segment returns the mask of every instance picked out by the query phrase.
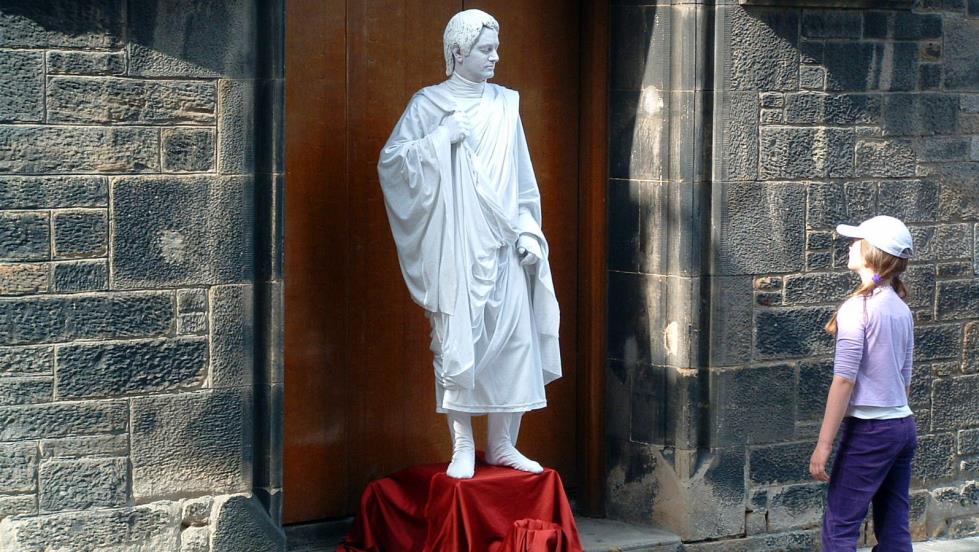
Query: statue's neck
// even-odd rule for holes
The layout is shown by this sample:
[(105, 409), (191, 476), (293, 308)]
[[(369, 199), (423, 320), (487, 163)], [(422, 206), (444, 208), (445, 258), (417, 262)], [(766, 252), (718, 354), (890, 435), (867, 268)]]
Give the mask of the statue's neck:
[(485, 87), (485, 82), (473, 82), (460, 76), (458, 72), (454, 72), (446, 82), (449, 91), (455, 96), (459, 98), (481, 98)]

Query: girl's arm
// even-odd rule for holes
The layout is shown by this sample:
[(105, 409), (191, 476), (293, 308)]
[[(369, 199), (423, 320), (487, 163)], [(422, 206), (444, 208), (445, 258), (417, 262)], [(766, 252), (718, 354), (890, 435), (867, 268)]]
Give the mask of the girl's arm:
[(819, 481), (828, 481), (829, 477), (826, 471), (826, 467), (838, 429), (846, 412), (853, 389), (855, 381), (835, 374), (828, 395), (827, 402), (818, 441), (810, 462), (810, 474)]

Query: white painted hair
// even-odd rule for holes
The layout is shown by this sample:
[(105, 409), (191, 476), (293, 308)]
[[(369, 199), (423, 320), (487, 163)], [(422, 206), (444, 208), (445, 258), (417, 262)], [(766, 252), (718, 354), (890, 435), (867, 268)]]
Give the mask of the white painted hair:
[(446, 75), (451, 76), (454, 71), (455, 62), (452, 50), (456, 45), (464, 57), (468, 56), (480, 33), (484, 27), (499, 32), (499, 24), (495, 18), (483, 11), (476, 9), (468, 9), (460, 12), (453, 16), (448, 23), (443, 34), (444, 52), (446, 67)]

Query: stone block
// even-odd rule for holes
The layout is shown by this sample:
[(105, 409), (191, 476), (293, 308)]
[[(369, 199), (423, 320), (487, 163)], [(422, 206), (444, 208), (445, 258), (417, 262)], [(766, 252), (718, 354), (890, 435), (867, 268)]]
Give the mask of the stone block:
[(10, 516), (23, 515), (35, 515), (37, 511), (36, 495), (27, 495), (0, 496), (0, 519)]
[(841, 42), (826, 42), (822, 50), (822, 64), (827, 70), (827, 89), (842, 91), (894, 90), (913, 90), (917, 80), (917, 44), (913, 43), (890, 42), (886, 43), (872, 42), (843, 41)]
[(753, 92), (732, 92), (719, 95), (719, 108), (713, 123), (714, 129), (720, 129), (723, 142), (723, 150), (717, 153), (719, 179), (733, 181), (752, 181), (757, 179), (759, 147), (758, 135), (759, 121), (758, 95)]
[(973, 220), (979, 219), (979, 163), (962, 163), (950, 162), (946, 163), (922, 165), (921, 170), (924, 175), (940, 179), (942, 185), (939, 202), (939, 221), (950, 221)]
[(46, 65), (48, 74), (95, 75), (123, 75), (126, 70), (126, 59), (124, 51), (101, 52), (85, 51), (55, 51), (47, 51)]
[(286, 552), (286, 538), (281, 528), (271, 520), (259, 502), (252, 496), (235, 495), (216, 499), (214, 507), (217, 511), (211, 546), (212, 552)]
[(726, 275), (749, 274), (797, 271), (802, 269), (804, 262), (805, 228), (805, 188), (802, 184), (792, 183), (767, 184), (763, 183), (729, 183), (724, 185), (720, 234), (721, 245), (717, 252), (720, 258), (720, 273)]
[(827, 270), (833, 268), (833, 261), (832, 252), (806, 252), (806, 270), (813, 271)]
[(208, 331), (208, 318), (206, 313), (189, 313), (178, 315), (177, 322), (177, 331), (178, 335), (205, 335)]
[(762, 92), (760, 95), (760, 107), (765, 108), (780, 108), (784, 107), (784, 96), (782, 93), (774, 92)]
[(203, 493), (214, 494), (243, 491), (250, 488), (251, 466), (251, 405), (244, 391), (229, 390), (137, 398), (132, 399), (132, 426), (131, 449), (134, 497), (138, 501), (184, 493)]
[(926, 365), (923, 370), (912, 370), (912, 377), (908, 399), (910, 408), (915, 412), (923, 409), (931, 411), (932, 407), (932, 384), (934, 380), (933, 375)]
[(807, 360), (799, 363), (799, 381), (797, 393), (797, 419), (801, 421), (816, 421), (821, 420), (825, 410), (826, 399), (833, 377), (833, 359)]
[(771, 532), (819, 527), (822, 521), (827, 485), (820, 483), (787, 486), (770, 492), (768, 512), (768, 525)]
[(945, 89), (950, 90), (957, 90), (975, 92), (979, 87), (979, 43), (974, 39), (979, 33), (979, 20), (950, 17), (946, 23), (944, 36), (945, 48), (944, 56), (945, 76)]
[(769, 91), (794, 90), (798, 88), (799, 66), (799, 12), (795, 10), (771, 9), (763, 8), (748, 10), (735, 6), (718, 8), (720, 22), (724, 27), (724, 42), (731, 47), (725, 49), (724, 65), (729, 86), (734, 90), (762, 90)]
[(890, 94), (885, 96), (883, 108), (883, 131), (885, 136), (926, 136), (951, 133), (956, 128), (959, 108), (957, 96), (932, 94)]
[(962, 259), (971, 257), (973, 248), (972, 237), (973, 226), (969, 224), (944, 224), (935, 226), (920, 226), (911, 228), (914, 250), (914, 259), (920, 261), (945, 261), (953, 259)]
[(216, 178), (171, 176), (146, 178), (120, 178), (113, 183), (113, 201), (115, 224), (111, 247), (113, 268), (112, 283), (114, 288), (132, 288), (230, 283), (250, 280), (253, 275), (253, 226), (254, 212), (252, 179), (243, 177), (226, 177)]
[(209, 524), (214, 504), (214, 497), (207, 497), (189, 499), (182, 502), (182, 524), (189, 526), (204, 526)]
[(112, 128), (89, 126), (0, 126), (0, 142), (9, 145), (0, 150), (0, 172), (41, 174), (76, 173), (135, 173), (159, 171), (159, 132), (154, 128)]
[(769, 366), (731, 369), (711, 372), (711, 399), (713, 419), (711, 426), (713, 447), (747, 443), (754, 444), (790, 439), (794, 429), (795, 407), (795, 372), (793, 367), (788, 365)]
[(32, 404), (50, 402), (53, 398), (53, 378), (46, 376), (40, 377), (18, 378), (0, 378), (0, 406)]
[(917, 157), (920, 161), (964, 161), (969, 159), (972, 146), (972, 140), (967, 137), (949, 137), (939, 136), (937, 137), (928, 137), (920, 139), (915, 142), (915, 149)]
[(632, 368), (631, 388), (629, 404), (631, 409), (629, 438), (634, 442), (656, 444), (665, 444), (668, 438), (667, 402), (668, 372), (674, 369), (657, 366), (636, 365)]
[(881, 101), (879, 96), (855, 94), (824, 94), (807, 92), (786, 95), (786, 122), (794, 124), (847, 125), (858, 124), (874, 124), (879, 120), (881, 112)]
[(852, 176), (854, 168), (853, 153), (856, 140), (853, 130), (840, 128), (804, 128), (770, 127), (761, 129), (759, 146), (760, 166), (760, 178), (767, 180), (824, 178), (836, 178)]
[(82, 78), (65, 76), (49, 78), (47, 86), (47, 111), (49, 121), (67, 123), (166, 125), (195, 123), (200, 124), (215, 124), (217, 97), (215, 83), (207, 81), (149, 80), (121, 78), (116, 77)]
[(98, 210), (70, 211), (55, 212), (53, 217), (54, 235), (54, 255), (59, 258), (65, 258), (103, 256), (107, 253), (108, 227), (107, 210)]
[(0, 347), (0, 376), (15, 376), (34, 375), (53, 374), (53, 349), (49, 347)]
[(211, 378), (210, 382), (212, 387), (227, 387), (250, 386), (253, 380), (253, 356), (254, 340), (253, 329), (255, 324), (253, 286), (217, 286), (212, 288), (209, 302), (211, 306)]
[(192, 0), (183, 0), (162, 4), (154, 0), (131, 0), (128, 4), (128, 30), (131, 43), (143, 46), (131, 52), (130, 75), (172, 77), (191, 76), (195, 77), (224, 75), (232, 77), (249, 78), (255, 75), (255, 46), (257, 39), (256, 17), (258, 12), (251, 0), (219, 0), (205, 4)]
[(42, 54), (36, 51), (0, 50), (0, 122), (42, 122), (44, 117), (44, 59)]
[(78, 510), (92, 508), (125, 506), (128, 500), (128, 461), (123, 458), (108, 459), (54, 460), (43, 462), (38, 469), (39, 493), (39, 506), (43, 513), (67, 510)]
[(936, 63), (920, 63), (918, 69), (918, 88), (922, 90), (934, 91), (941, 89), (943, 78), (943, 65)]
[[(668, 185), (664, 183), (649, 183), (625, 180), (610, 180), (608, 184), (607, 201), (608, 241), (608, 266), (610, 270), (618, 270), (630, 272), (638, 272), (642, 259), (640, 228), (643, 213), (642, 198), (645, 186), (653, 186), (657, 192)], [(657, 256), (663, 259), (665, 264), (665, 252)], [(661, 201), (659, 206), (665, 206), (667, 202)]]
[(955, 434), (942, 434), (922, 435), (918, 437), (918, 447), (912, 465), (912, 477), (920, 482), (925, 484), (933, 482), (952, 479), (956, 475), (955, 454)]
[(885, 178), (896, 177), (914, 177), (916, 172), (916, 157), (910, 140), (861, 140), (856, 143), (855, 154), (855, 172), (857, 176)]
[(811, 476), (808, 471), (809, 461), (812, 454), (814, 444), (810, 441), (776, 444), (763, 447), (754, 448), (749, 451), (748, 464), (748, 478), (752, 485), (785, 485), (797, 483), (811, 483)]
[[(609, 135), (610, 177), (623, 179), (666, 180), (669, 175), (670, 150), (669, 129), (669, 93), (650, 87), (641, 92), (625, 91), (614, 91), (610, 93)], [(219, 148), (223, 153), (225, 147), (223, 143)], [(228, 147), (229, 151), (234, 151), (234, 147)]]
[(108, 205), (108, 186), (106, 177), (86, 176), (0, 176), (0, 204), (9, 209), (41, 209), (79, 207), (104, 207)]
[(192, 128), (169, 128), (162, 131), (162, 151), (163, 159), (162, 164), (164, 172), (208, 172), (214, 168), (215, 156), (215, 138), (214, 131), (210, 129)]
[(37, 446), (33, 443), (6, 443), (0, 445), (0, 494), (30, 493), (36, 492), (35, 481), (35, 472), (37, 468), (38, 460)]
[(0, 407), (0, 441), (14, 441), (44, 438), (54, 438), (72, 435), (88, 435), (104, 433), (118, 433), (126, 430), (128, 419), (128, 410), (125, 401), (91, 401), (83, 403), (61, 403)]
[(968, 455), (979, 455), (979, 429), (974, 429), (968, 430), (959, 431), (957, 435), (958, 443), (958, 454), (965, 456)]
[(0, 48), (70, 48), (101, 49), (110, 48), (120, 43), (123, 36), (123, 21), (122, 4), (118, 2), (81, 3), (73, 0), (51, 0), (40, 3), (29, 0), (10, 0), (4, 2), (4, 8), (0, 16)]
[(206, 289), (185, 289), (177, 290), (177, 304), (178, 312), (182, 313), (205, 313), (207, 310), (207, 297), (208, 293)]
[[(611, 66), (610, 87), (614, 90), (639, 90), (646, 86), (652, 86), (662, 90), (670, 89), (669, 72), (671, 15), (673, 11), (670, 7), (658, 6), (614, 6), (611, 11), (610, 49), (616, 62)], [(656, 51), (659, 55), (649, 55)]]
[(858, 279), (853, 273), (810, 273), (808, 274), (790, 275), (785, 278), (785, 303), (789, 305), (798, 304), (831, 303), (841, 303), (858, 284)]
[(170, 551), (179, 550), (180, 521), (178, 504), (174, 502), (161, 502), (120, 509), (99, 509), (76, 511), (6, 520), (0, 526), (0, 543), (4, 550), (19, 551), (66, 550), (106, 551), (115, 550)]
[(78, 261), (53, 263), (53, 291), (63, 293), (94, 291), (104, 291), (108, 289), (108, 266), (106, 260), (96, 260), (92, 261)]
[(68, 341), (79, 339), (100, 339), (150, 337), (168, 333), (172, 325), (173, 314), (172, 294), (164, 292), (135, 292), (127, 293), (57, 296), (35, 296), (23, 298), (13, 298), (0, 302), (0, 340), (10, 345)]
[(609, 358), (623, 360), (627, 363), (650, 362), (650, 308), (658, 306), (658, 299), (650, 297), (654, 284), (655, 277), (640, 274), (617, 272), (610, 272), (608, 276), (608, 303), (609, 307), (608, 352)]
[(944, 320), (966, 319), (975, 318), (979, 308), (979, 279), (959, 281), (945, 281), (937, 284), (936, 308), (939, 319)]
[(760, 124), (767, 125), (779, 125), (785, 123), (784, 113), (782, 109), (762, 109), (760, 115)]
[(948, 378), (935, 381), (933, 385), (932, 400), (934, 405), (932, 417), (933, 430), (938, 431), (947, 431), (972, 426), (979, 426), (979, 411), (976, 407), (975, 399), (979, 394), (979, 374), (958, 377)]
[(0, 260), (13, 261), (21, 261), (44, 260), (50, 258), (49, 214), (42, 212), (0, 212)]
[(20, 263), (12, 264), (0, 263), (0, 296), (26, 295), (47, 292), (49, 288), (49, 278), (50, 266), (46, 263)]
[(180, 534), (180, 547), (179, 552), (210, 552), (210, 530), (206, 527), (189, 527), (182, 530)]
[(863, 19), (861, 11), (851, 10), (837, 10), (821, 9), (819, 10), (804, 10), (802, 20), (802, 36), (809, 38), (861, 38), (863, 31)]
[(170, 339), (134, 342), (81, 344), (64, 345), (57, 348), (58, 398), (79, 398), (133, 395), (198, 387), (205, 378), (208, 360), (206, 339)]
[(824, 90), (826, 81), (826, 71), (823, 67), (805, 65), (800, 67), (800, 88), (807, 90)]
[(752, 307), (753, 302), (751, 280), (749, 276), (723, 277), (714, 275), (711, 279), (712, 298), (710, 315), (712, 320), (710, 342), (711, 366), (731, 366), (746, 363), (751, 357)]
[(832, 352), (834, 343), (831, 335), (823, 329), (835, 310), (835, 306), (820, 307), (776, 308), (759, 310), (756, 316), (755, 327), (755, 350), (758, 358), (770, 359), (789, 358), (799, 358)]
[(128, 455), (129, 446), (128, 435), (124, 433), (120, 434), (113, 434), (43, 439), (39, 443), (40, 456), (45, 459), (60, 458), (69, 458), (122, 457)]
[(925, 308), (931, 313), (934, 302), (936, 281), (935, 267), (931, 265), (911, 265), (901, 278), (908, 289), (908, 295), (904, 300), (913, 308)]
[(939, 207), (939, 183), (933, 180), (908, 180), (902, 181), (880, 182), (878, 192), (879, 214), (892, 216), (900, 219), (906, 223), (925, 223), (934, 221), (938, 215)]
[(966, 324), (964, 328), (964, 336), (962, 350), (962, 359), (961, 370), (965, 373), (975, 373), (979, 372), (979, 322), (974, 321)]
[(939, 360), (959, 357), (962, 343), (962, 327), (958, 324), (942, 324), (944, 325), (915, 326), (915, 348), (914, 357), (915, 361), (924, 361)]

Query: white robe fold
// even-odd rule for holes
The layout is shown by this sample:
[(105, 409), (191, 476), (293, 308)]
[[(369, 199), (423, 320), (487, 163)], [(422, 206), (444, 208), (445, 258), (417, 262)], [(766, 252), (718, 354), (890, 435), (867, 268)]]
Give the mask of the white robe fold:
[[(525, 411), (545, 407), (544, 385), (561, 376), (558, 330), (560, 316), (547, 257), (548, 249), (541, 227), (540, 197), (518, 111), (519, 99), (517, 92), (486, 82), (481, 98), (461, 101), (448, 82), (422, 89), (413, 97), (381, 153), (378, 170), (388, 216), (405, 281), (413, 300), (425, 309), (432, 326), (432, 350), (435, 356), (437, 409), (476, 413)], [(456, 110), (465, 110), (474, 126), (469, 138), (452, 145), (442, 120)], [(530, 234), (540, 242), (544, 256), (535, 266), (520, 266), (515, 244), (520, 234)]]

